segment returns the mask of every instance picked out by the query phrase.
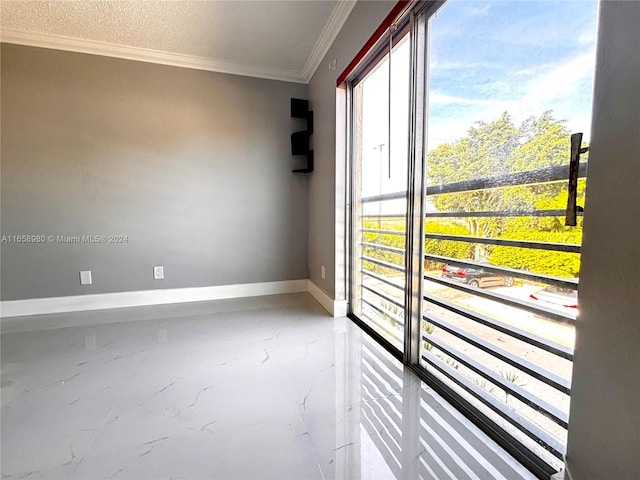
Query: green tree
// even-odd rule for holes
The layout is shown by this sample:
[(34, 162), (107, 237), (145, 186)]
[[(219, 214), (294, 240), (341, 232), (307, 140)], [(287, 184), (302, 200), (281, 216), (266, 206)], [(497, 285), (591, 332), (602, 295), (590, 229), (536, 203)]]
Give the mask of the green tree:
[[(539, 117), (531, 117), (516, 127), (507, 112), (493, 122), (478, 122), (468, 131), (466, 136), (450, 144), (443, 144), (429, 153), (427, 161), (428, 186), (435, 186), (525, 172), (568, 163), (570, 150), (570, 132), (563, 121), (555, 120), (548, 110)], [(554, 182), (438, 195), (431, 197), (435, 209), (441, 212), (486, 212), (493, 211), (526, 212), (538, 209), (565, 209), (567, 199), (566, 182)], [(566, 243), (581, 243), (581, 223), (576, 227), (564, 227), (561, 218), (524, 216), (510, 217), (479, 217), (449, 218), (440, 221), (437, 229), (442, 230), (444, 225), (464, 227), (470, 236)], [(467, 258), (478, 261), (489, 260), (492, 264), (561, 276), (578, 276), (579, 258), (577, 254), (475, 244), (464, 244), (471, 246)], [(579, 203), (584, 197), (584, 180), (579, 185)], [(432, 252), (433, 245), (426, 243), (427, 251)], [(427, 225), (427, 231), (437, 228)]]
[[(509, 115), (505, 112), (500, 118), (492, 122), (477, 122), (468, 132), (467, 136), (452, 144), (444, 144), (429, 153), (427, 165), (429, 186), (446, 184), (496, 176), (509, 172), (510, 158), (520, 144), (521, 133), (513, 124)], [(500, 189), (493, 189), (460, 193), (438, 195), (432, 200), (436, 210), (453, 212), (494, 211), (504, 209), (505, 203)], [(483, 237), (490, 236), (498, 227), (496, 219), (468, 217), (465, 222), (471, 236)], [(486, 255), (486, 249), (477, 243), (471, 251), (471, 259), (482, 260)]]

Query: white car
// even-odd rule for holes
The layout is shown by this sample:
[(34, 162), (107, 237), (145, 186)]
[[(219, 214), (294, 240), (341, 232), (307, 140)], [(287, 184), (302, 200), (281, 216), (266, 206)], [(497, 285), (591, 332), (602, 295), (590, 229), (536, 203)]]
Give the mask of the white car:
[(539, 303), (551, 308), (576, 315), (578, 314), (578, 301), (577, 290), (552, 286), (548, 286), (529, 295), (529, 298), (537, 303)]

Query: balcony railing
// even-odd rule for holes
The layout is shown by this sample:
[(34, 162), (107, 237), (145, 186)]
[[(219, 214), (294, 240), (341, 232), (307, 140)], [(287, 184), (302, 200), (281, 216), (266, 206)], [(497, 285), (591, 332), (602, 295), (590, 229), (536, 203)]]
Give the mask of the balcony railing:
[[(574, 332), (577, 310), (573, 305), (561, 306), (539, 302), (532, 292), (548, 287), (561, 291), (576, 291), (578, 278), (553, 275), (539, 269), (532, 272), (524, 266), (516, 268), (424, 251), (421, 340), (421, 367), (489, 422), (557, 469), (565, 452)], [(405, 305), (405, 230), (397, 227), (408, 222), (404, 213), (383, 206), (406, 198), (407, 192), (393, 192), (364, 198), (359, 233), (362, 315), (396, 346), (404, 343)], [(560, 166), (496, 177), (427, 187), (426, 200), (438, 196), (500, 189), (506, 187), (543, 185), (567, 180), (569, 166)], [(580, 255), (580, 244), (491, 236), (452, 234), (424, 231), (424, 241), (453, 245), (467, 245), (487, 250), (498, 247), (516, 252), (557, 252), (563, 255)], [(459, 224), (470, 219), (563, 218), (566, 211), (558, 209), (506, 210), (427, 212), (424, 221)], [(500, 278), (512, 277), (516, 285), (480, 289), (460, 279), (450, 279), (436, 272), (446, 265), (467, 269)], [(579, 177), (586, 177), (587, 164), (583, 162), (579, 169)]]

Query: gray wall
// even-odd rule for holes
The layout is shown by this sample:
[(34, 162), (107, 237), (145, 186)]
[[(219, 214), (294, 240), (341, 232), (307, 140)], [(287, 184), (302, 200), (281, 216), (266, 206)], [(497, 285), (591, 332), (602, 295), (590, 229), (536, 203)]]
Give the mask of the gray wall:
[[(309, 85), (309, 98), (314, 114), (314, 133), (312, 138), (314, 150), (316, 170), (310, 180), (309, 193), (309, 278), (333, 298), (341, 300), (345, 298), (344, 257), (344, 241), (345, 197), (344, 193), (345, 171), (344, 155), (340, 145), (336, 146), (336, 80), (374, 32), (397, 2), (393, 1), (358, 1), (343, 28), (320, 64)], [(321, 278), (321, 264), (326, 266), (326, 279)], [(336, 70), (329, 69), (329, 63), (336, 59)]]
[[(183, 287), (192, 287), (308, 278), (307, 231), (308, 178), (290, 173), (301, 162), (290, 155), (290, 135), (300, 124), (289, 117), (289, 97), (306, 97), (306, 85), (191, 70), (96, 56), (3, 44), (1, 54), (1, 156), (1, 234), (88, 235), (128, 234), (128, 244), (88, 244), (2, 245), (2, 300)], [(79, 286), (78, 271), (93, 270), (93, 286)], [(152, 279), (152, 265), (165, 265), (165, 281)]]
[(577, 325), (570, 417), (567, 460), (574, 479), (640, 479), (640, 213), (640, 35), (640, 1), (602, 1), (600, 7), (600, 21), (595, 82), (593, 129), (590, 151), (580, 286), (580, 316)]

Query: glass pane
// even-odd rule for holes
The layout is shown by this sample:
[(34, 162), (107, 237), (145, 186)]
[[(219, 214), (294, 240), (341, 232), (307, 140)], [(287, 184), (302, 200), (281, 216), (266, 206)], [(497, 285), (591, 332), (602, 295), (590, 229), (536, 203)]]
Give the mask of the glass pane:
[[(564, 216), (567, 205), (567, 168), (549, 176), (550, 168), (569, 164), (571, 133), (584, 132), (583, 146), (587, 146), (590, 133), (597, 1), (483, 1), (451, 0), (429, 21), (428, 104), (424, 285), (422, 364), (553, 467), (561, 468), (566, 439), (575, 322), (579, 321), (577, 292), (582, 234), (582, 216), (575, 227), (565, 226)], [(578, 205), (584, 205), (585, 178), (578, 182)]]
[(394, 45), (391, 56), (385, 55), (366, 77), (354, 87), (354, 222), (352, 262), (352, 312), (368, 324), (399, 349), (403, 349), (404, 326), (406, 201), (408, 132), (409, 72), (410, 44), (407, 35)]

